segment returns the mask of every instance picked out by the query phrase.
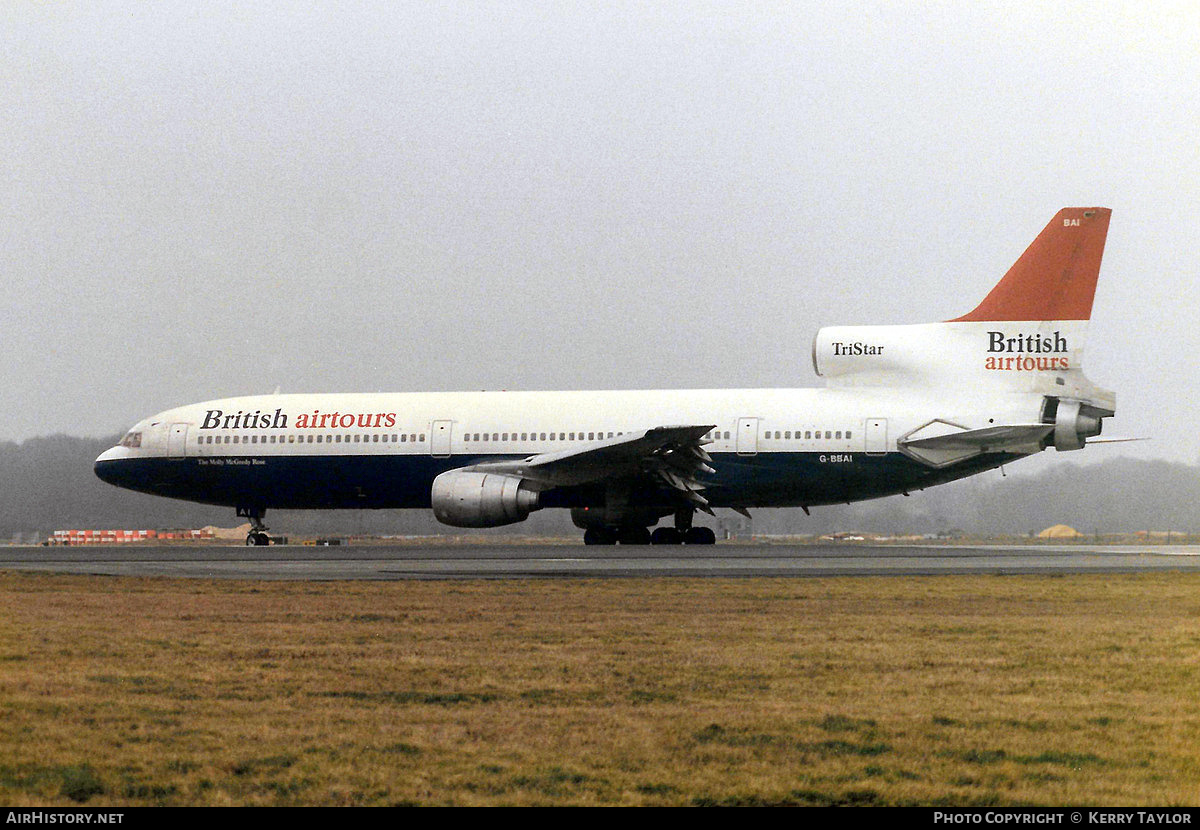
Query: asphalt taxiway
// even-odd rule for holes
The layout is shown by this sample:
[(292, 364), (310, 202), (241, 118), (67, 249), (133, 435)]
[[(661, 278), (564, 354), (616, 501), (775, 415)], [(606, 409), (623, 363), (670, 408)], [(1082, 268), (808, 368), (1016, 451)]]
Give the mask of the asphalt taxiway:
[(713, 547), (492, 545), (436, 545), (304, 547), (294, 546), (0, 547), (0, 570), (32, 571), (99, 575), (266, 580), (353, 580), (650, 577), (770, 577), (885, 576), (955, 574), (1053, 574), (1200, 571), (1200, 546), (1167, 545), (1131, 546), (880, 546), (849, 544), (819, 545), (717, 545)]

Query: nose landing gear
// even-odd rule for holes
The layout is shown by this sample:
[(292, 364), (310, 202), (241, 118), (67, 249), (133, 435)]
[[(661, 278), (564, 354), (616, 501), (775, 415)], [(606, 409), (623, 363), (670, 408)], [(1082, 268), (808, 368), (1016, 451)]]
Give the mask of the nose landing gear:
[(256, 508), (242, 508), (238, 507), (236, 516), (250, 519), (251, 528), (246, 537), (246, 546), (266, 546), (270, 544), (270, 537), (266, 532), (268, 528), (263, 521), (266, 509)]

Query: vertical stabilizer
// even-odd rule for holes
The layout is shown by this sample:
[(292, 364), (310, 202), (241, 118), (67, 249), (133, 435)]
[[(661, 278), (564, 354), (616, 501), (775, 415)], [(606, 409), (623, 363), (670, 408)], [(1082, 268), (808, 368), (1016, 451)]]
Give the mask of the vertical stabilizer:
[(1082, 207), (1061, 209), (974, 310), (947, 322), (901, 326), (842, 326), (821, 328), (813, 342), (813, 358), (817, 373), (833, 386), (961, 386), (1040, 394), (1056, 400), (1074, 400), (1108, 413), (1116, 404), (1112, 393), (1094, 386), (1083, 373), (1086, 338), (1111, 212), (1108, 208)]
[(1089, 320), (1111, 213), (1110, 208), (1063, 208), (1050, 222), (982, 302), (971, 312), (949, 322)]

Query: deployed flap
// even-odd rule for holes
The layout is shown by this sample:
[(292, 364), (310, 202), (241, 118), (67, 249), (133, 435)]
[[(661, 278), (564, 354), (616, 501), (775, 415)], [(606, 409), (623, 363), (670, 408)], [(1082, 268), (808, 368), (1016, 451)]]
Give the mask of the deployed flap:
[(702, 439), (715, 425), (658, 426), (643, 433), (635, 432), (557, 452), (539, 454), (522, 460), (478, 464), (467, 469), (519, 476), (540, 489), (589, 483), (612, 477), (642, 474), (652, 474), (701, 509), (707, 509), (707, 502), (697, 493), (704, 487), (697, 479), (698, 474), (715, 472), (707, 463), (712, 459), (702, 448)]
[(959, 425), (937, 420), (929, 423), (909, 433), (897, 442), (901, 451), (921, 462), (936, 467), (943, 467), (988, 452), (1034, 453), (1042, 450), (1042, 442), (1055, 428), (1053, 424), (1022, 424), (993, 426), (977, 429), (967, 429)]

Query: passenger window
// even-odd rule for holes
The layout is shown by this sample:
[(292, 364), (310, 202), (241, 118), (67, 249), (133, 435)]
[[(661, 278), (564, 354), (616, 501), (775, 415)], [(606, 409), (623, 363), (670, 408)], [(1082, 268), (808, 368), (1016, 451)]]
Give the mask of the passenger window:
[(405, 434), (401, 434), (400, 437), (401, 442), (406, 442), (407, 437)]
[(852, 433), (849, 431), (846, 432), (846, 437), (847, 439), (851, 439), (852, 437)]
[(826, 431), (825, 433), (825, 437), (828, 441), (832, 436), (830, 431)]
[(842, 431), (838, 431), (834, 434), (836, 439), (841, 439), (842, 435)]
[[(426, 441), (425, 440), (425, 436), (426, 435), (422, 434), (419, 436), (419, 440), (422, 442)], [(414, 439), (415, 441), (415, 437), (414, 435)]]
[(318, 443), (322, 443), (323, 439), (323, 435), (317, 435), (316, 438), (316, 442)]

